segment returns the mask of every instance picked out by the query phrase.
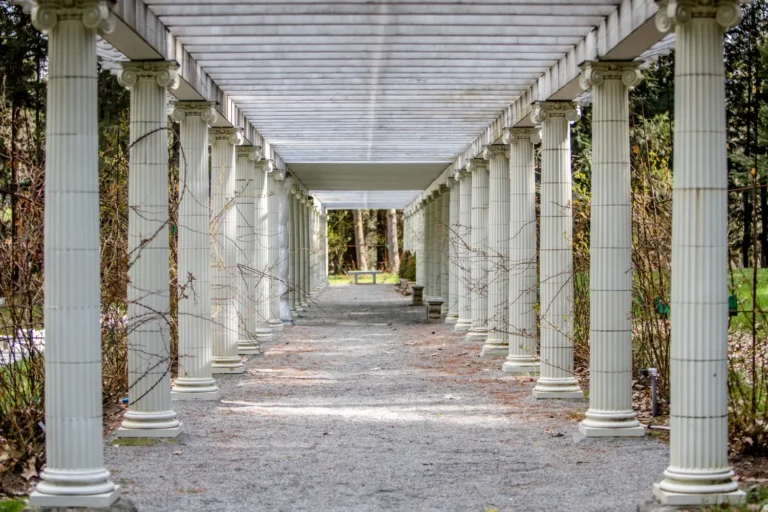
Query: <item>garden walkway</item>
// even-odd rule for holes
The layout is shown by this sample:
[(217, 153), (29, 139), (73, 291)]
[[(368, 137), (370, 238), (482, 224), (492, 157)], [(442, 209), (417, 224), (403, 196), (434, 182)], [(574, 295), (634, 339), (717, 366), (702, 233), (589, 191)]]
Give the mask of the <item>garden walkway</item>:
[(668, 462), (667, 446), (653, 439), (573, 440), (577, 418), (587, 403), (537, 403), (530, 397), (533, 379), (508, 377), (500, 371), (500, 361), (478, 358), (480, 346), (451, 333), (447, 325), (426, 323), (423, 308), (414, 308), (389, 285), (328, 287), (293, 328), (287, 328), (281, 338), (266, 345), (265, 355), (250, 358), (247, 375), (220, 378), (222, 402), (175, 402), (185, 430), (179, 443), (153, 446), (106, 446), (106, 463), (125, 493), (143, 511), (470, 511), (632, 511), (651, 496), (651, 484), (659, 479)]

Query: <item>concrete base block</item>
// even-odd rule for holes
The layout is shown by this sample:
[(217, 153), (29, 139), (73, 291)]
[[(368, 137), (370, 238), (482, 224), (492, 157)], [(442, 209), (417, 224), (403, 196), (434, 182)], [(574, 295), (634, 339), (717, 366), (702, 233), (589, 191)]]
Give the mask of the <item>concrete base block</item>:
[(237, 367), (212, 367), (212, 374), (241, 374), (245, 372), (245, 367), (241, 365)]
[(490, 358), (495, 357), (506, 357), (509, 352), (509, 348), (508, 344), (504, 344), (490, 343), (487, 342), (482, 348), (481, 352), (481, 356)]
[(270, 325), (270, 329), (274, 332), (281, 332), (285, 329), (283, 323), (278, 321), (279, 322), (270, 322), (269, 327)]
[(552, 399), (575, 400), (584, 400), (584, 396), (582, 391), (563, 391), (559, 392), (553, 391), (539, 391), (534, 388), (532, 394), (535, 399)]
[(453, 332), (456, 333), (461, 333), (468, 332), (471, 328), (471, 324), (467, 322), (460, 319), (454, 324)]
[(467, 340), (470, 341), (483, 341), (483, 342), (487, 340), (488, 335), (487, 331), (476, 331), (470, 330), (467, 334)]
[(617, 428), (595, 427), (585, 426), (580, 423), (577, 431), (587, 438), (612, 437), (645, 437), (645, 430), (642, 426)]
[(458, 316), (454, 316), (448, 315), (447, 317), (446, 315), (445, 322), (447, 324), (456, 324), (458, 321)]
[(117, 437), (124, 438), (177, 438), (182, 432), (182, 426), (181, 423), (178, 427), (161, 429), (133, 429), (121, 427), (117, 431)]
[(261, 352), (259, 347), (257, 346), (238, 346), (238, 352), (237, 350), (238, 355), (253, 355), (260, 354)]
[(121, 493), (121, 488), (118, 484), (112, 492), (108, 493), (92, 495), (53, 495), (45, 494), (35, 491), (30, 494), (29, 505), (24, 508), (24, 512), (84, 512), (88, 511), (115, 512), (137, 512), (137, 507), (129, 500), (120, 497)]
[(219, 391), (211, 392), (177, 392), (171, 391), (171, 400), (220, 400), (220, 395)]
[[(659, 483), (653, 484), (653, 494), (657, 501), (663, 506), (680, 507), (703, 506), (707, 506), (711, 507), (720, 504), (726, 504), (738, 506), (746, 503), (746, 493), (742, 490), (726, 493), (698, 494), (678, 493), (666, 491), (661, 489)], [(647, 510), (665, 510), (663, 509), (644, 509)]]

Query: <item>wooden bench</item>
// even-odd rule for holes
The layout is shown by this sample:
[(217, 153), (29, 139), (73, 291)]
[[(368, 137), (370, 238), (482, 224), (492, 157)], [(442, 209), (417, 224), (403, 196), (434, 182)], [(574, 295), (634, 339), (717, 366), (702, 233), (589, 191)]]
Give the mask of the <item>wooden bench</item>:
[(373, 279), (373, 283), (371, 284), (376, 284), (376, 276), (384, 272), (377, 270), (359, 270), (357, 271), (348, 271), (347, 274), (354, 276), (354, 284), (358, 285), (358, 277), (361, 275), (371, 275)]

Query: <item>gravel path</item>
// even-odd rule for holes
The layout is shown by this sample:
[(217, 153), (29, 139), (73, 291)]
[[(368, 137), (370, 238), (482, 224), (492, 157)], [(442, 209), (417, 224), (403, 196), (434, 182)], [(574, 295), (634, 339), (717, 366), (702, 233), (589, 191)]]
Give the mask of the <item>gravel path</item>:
[(573, 441), (577, 418), (586, 408), (586, 402), (537, 402), (529, 397), (533, 379), (508, 377), (500, 371), (500, 360), (479, 359), (479, 346), (451, 333), (447, 325), (426, 323), (423, 308), (414, 308), (388, 285), (332, 287), (322, 292), (314, 306), (280, 339), (267, 345), (265, 353), (248, 361), (248, 374), (220, 378), (222, 402), (174, 402), (186, 430), (176, 445), (106, 447), (107, 466), (140, 511), (488, 511), (632, 511), (650, 497), (652, 483), (659, 479), (668, 462), (668, 447), (652, 439)]

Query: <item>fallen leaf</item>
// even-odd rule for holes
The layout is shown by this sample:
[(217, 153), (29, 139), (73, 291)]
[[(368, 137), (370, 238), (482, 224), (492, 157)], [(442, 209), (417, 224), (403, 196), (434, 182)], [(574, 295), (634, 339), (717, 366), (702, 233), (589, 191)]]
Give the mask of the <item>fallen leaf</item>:
[(28, 459), (24, 467), (24, 469), (21, 475), (24, 479), (28, 481), (38, 476), (38, 473), (36, 469), (36, 457), (32, 457)]
[(180, 450), (176, 451), (174, 451), (173, 454), (176, 455), (181, 455), (182, 453), (182, 451)]

